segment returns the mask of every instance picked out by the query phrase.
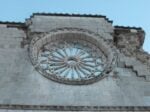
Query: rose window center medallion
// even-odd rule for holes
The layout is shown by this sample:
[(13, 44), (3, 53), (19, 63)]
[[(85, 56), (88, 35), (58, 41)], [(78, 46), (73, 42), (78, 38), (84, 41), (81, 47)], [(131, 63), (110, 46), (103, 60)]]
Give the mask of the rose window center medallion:
[(71, 38), (71, 34), (69, 37), (69, 34), (65, 34), (61, 37), (60, 35), (48, 36), (44, 37), (46, 38), (37, 39), (34, 43), (30, 50), (32, 50), (31, 54), (34, 59), (33, 63), (35, 67), (41, 74), (50, 79), (61, 83), (70, 84), (87, 84), (95, 82), (98, 79), (102, 78), (106, 67), (107, 65), (107, 59), (106, 57), (100, 48), (96, 44), (92, 42), (87, 39), (82, 38), (82, 35), (78, 35), (73, 38)]

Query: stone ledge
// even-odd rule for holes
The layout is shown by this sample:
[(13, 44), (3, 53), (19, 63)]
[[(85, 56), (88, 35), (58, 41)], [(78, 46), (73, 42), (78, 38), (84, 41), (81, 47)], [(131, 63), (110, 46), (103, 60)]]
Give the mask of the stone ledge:
[(26, 29), (27, 28), (25, 24), (26, 23), (20, 22), (16, 22), (4, 21), (6, 22), (0, 21), (0, 26), (3, 25), (4, 27), (4, 24), (6, 28), (8, 28), (12, 27), (17, 28)]
[(135, 30), (139, 31), (143, 31), (144, 32), (142, 28), (140, 27), (136, 27), (124, 26), (115, 26), (114, 25), (115, 29), (119, 29), (130, 30), (130, 31), (134, 29)]
[(107, 17), (103, 15), (93, 14), (76, 14), (62, 13), (33, 13), (31, 17), (31, 18), (37, 15), (42, 16), (62, 16), (75, 17), (92, 17), (99, 18), (103, 18), (108, 22), (112, 24), (113, 22), (113, 21), (108, 19)]
[(58, 111), (150, 111), (150, 106), (65, 106), (59, 105), (61, 106), (51, 105), (27, 105), (11, 104), (0, 104), (0, 109), (5, 109), (20, 110), (51, 110), (55, 111), (53, 110)]

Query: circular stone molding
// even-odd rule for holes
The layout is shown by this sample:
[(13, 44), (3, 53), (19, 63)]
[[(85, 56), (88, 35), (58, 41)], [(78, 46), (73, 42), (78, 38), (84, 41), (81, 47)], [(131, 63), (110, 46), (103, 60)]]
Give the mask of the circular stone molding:
[(29, 51), (30, 57), (33, 65), (37, 71), (47, 78), (61, 83), (68, 84), (77, 85), (81, 85), (93, 83), (105, 77), (111, 65), (113, 58), (113, 54), (108, 46), (102, 38), (98, 35), (94, 33), (85, 30), (69, 28), (64, 28), (62, 29), (58, 29), (51, 31), (48, 33), (46, 33), (38, 35), (31, 40)]

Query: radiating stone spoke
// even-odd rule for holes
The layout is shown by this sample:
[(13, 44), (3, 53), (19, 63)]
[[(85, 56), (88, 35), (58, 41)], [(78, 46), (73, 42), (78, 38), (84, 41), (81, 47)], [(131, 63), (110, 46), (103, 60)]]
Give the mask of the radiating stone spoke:
[(82, 80), (81, 73), (80, 75), (79, 71), (77, 67), (75, 67), (75, 70), (80, 80), (81, 78)]
[(63, 58), (65, 57), (59, 50), (55, 52), (58, 54)]
[(54, 67), (56, 67), (64, 65), (64, 63), (56, 63), (52, 62), (48, 64)]
[(52, 62), (57, 62), (55, 63), (59, 62), (63, 62), (62, 58), (61, 60), (50, 58), (49, 57), (49, 61)]
[(66, 64), (62, 62), (63, 63), (57, 62), (51, 62), (49, 63), (53, 66), (61, 66), (63, 65), (68, 66)]
[(68, 69), (69, 68), (65, 67), (59, 70), (60, 75), (59, 73), (59, 75), (63, 76), (64, 75), (67, 70), (68, 72)]
[(52, 53), (50, 58), (54, 59), (52, 58), (54, 58), (58, 60), (62, 60), (63, 58), (53, 54)]
[(82, 59), (87, 59), (92, 57), (90, 56), (89, 54), (88, 56), (82, 57)]
[(77, 55), (80, 56), (85, 55), (85, 52), (81, 50), (80, 51)]
[(58, 42), (52, 42), (54, 43), (50, 44), (44, 46), (44, 50), (40, 50), (39, 54), (37, 55), (40, 57), (38, 57), (41, 69), (45, 70), (48, 74), (58, 75), (58, 78), (62, 78), (66, 80), (86, 80), (94, 77), (101, 74), (103, 70), (104, 64), (102, 64), (106, 61), (104, 56), (96, 51), (100, 50), (94, 47), (96, 46), (91, 44), (87, 44), (86, 42), (79, 42), (81, 41), (71, 42), (69, 39), (67, 42), (63, 42), (58, 40)]
[(81, 62), (83, 63), (80, 63), (84, 66), (87, 66), (92, 68), (96, 66), (94, 65), (93, 65)]
[(87, 73), (80, 67), (78, 67), (79, 71), (81, 71), (85, 77), (88, 77)]
[(75, 54), (76, 56), (78, 54), (79, 50), (78, 48), (74, 48), (76, 49)]
[(86, 67), (86, 66), (81, 65), (82, 68), (89, 72), (91, 71), (91, 69)]
[(55, 67), (54, 70), (58, 70), (67, 66), (64, 64), (63, 65)]
[(69, 75), (70, 69), (67, 69), (69, 70), (65, 73), (64, 78), (65, 78)]
[(95, 61), (91, 60), (81, 60), (82, 62), (87, 63), (93, 63)]
[(68, 57), (68, 55), (66, 51), (66, 49), (62, 48), (64, 49), (62, 49), (66, 57)]

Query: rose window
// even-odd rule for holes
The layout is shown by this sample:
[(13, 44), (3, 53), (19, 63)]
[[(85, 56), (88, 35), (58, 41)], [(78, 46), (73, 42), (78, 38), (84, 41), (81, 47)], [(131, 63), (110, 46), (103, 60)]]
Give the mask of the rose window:
[[(44, 38), (37, 39), (34, 43), (30, 50), (32, 51), (31, 54), (34, 59), (32, 61), (35, 67), (41, 74), (50, 79), (61, 83), (70, 84), (87, 84), (95, 82), (96, 80), (101, 78), (104, 76), (104, 72), (107, 66), (107, 62), (108, 60), (106, 55), (105, 54), (98, 45), (97, 41), (91, 41), (84, 35), (72, 34), (72, 35), (65, 33), (66, 34), (57, 35), (47, 36)], [(74, 35), (73, 37), (71, 36)]]
[(59, 43), (53, 43), (45, 45), (40, 51), (38, 57), (39, 65), (43, 71), (44, 70), (47, 74), (54, 74), (58, 77), (59, 77), (71, 80), (80, 80), (89, 79), (99, 75), (103, 72), (104, 69), (105, 59), (104, 55), (100, 54), (100, 51), (93, 46), (92, 45), (93, 49), (92, 50), (91, 46), (85, 45), (85, 46), (80, 43), (70, 42), (66, 43), (61, 43), (57, 42)]

